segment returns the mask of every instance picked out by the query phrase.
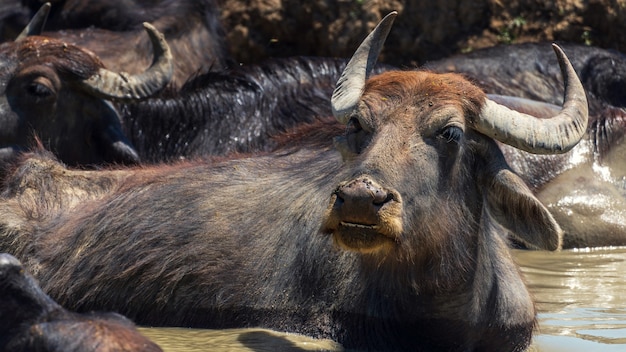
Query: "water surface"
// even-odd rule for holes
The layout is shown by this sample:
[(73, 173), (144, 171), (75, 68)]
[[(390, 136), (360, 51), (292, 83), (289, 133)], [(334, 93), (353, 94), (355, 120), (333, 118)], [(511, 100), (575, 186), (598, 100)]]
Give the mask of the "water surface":
[[(626, 351), (626, 247), (618, 247), (555, 252), (535, 251), (514, 251), (515, 258), (520, 265), (537, 305), (539, 325), (530, 352), (607, 352)], [(257, 329), (211, 330), (171, 328), (143, 328), (142, 332), (154, 340), (167, 352), (189, 352), (212, 351), (221, 352), (264, 351), (317, 351), (321, 350), (342, 351), (341, 346), (331, 341), (310, 339), (302, 336)]]
[(582, 351), (626, 351), (626, 247), (619, 247), (560, 251), (562, 252), (516, 251), (515, 255), (527, 280), (527, 284), (534, 295), (539, 313), (539, 323), (532, 351), (550, 352), (565, 351), (571, 352)]

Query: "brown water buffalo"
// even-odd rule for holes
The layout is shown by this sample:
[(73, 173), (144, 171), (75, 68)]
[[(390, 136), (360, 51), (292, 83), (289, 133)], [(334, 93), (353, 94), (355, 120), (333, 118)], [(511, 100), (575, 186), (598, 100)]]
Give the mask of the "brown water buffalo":
[(44, 293), (34, 279), (16, 258), (3, 252), (0, 256), (0, 297), (2, 301), (0, 308), (0, 349), (5, 352), (18, 352), (22, 351), (35, 352), (152, 352), (163, 351), (158, 346), (139, 333), (132, 322), (120, 315), (111, 313), (78, 314), (67, 311)]
[[(336, 121), (318, 121), (285, 134), (282, 146), (272, 153), (234, 156), (210, 162), (185, 162), (116, 171), (82, 171), (77, 175), (45, 157), (28, 158), (15, 171), (0, 203), (0, 250), (11, 251), (32, 269), (44, 289), (58, 302), (74, 310), (115, 310), (142, 324), (216, 328), (261, 327), (332, 339), (348, 348), (399, 351), (522, 351), (529, 345), (535, 322), (535, 307), (507, 247), (504, 228), (528, 246), (553, 250), (560, 248), (561, 229), (520, 178), (509, 169), (494, 139), (537, 153), (565, 152), (576, 144), (586, 129), (587, 105), (582, 87), (563, 52), (555, 48), (567, 84), (565, 106), (549, 119), (539, 119), (512, 111), (486, 98), (485, 93), (457, 74), (391, 71), (367, 79), (396, 13), (388, 15), (360, 46), (342, 74), (331, 101)], [(99, 187), (91, 194), (90, 182)]]
[(131, 100), (144, 98), (157, 92), (166, 86), (172, 75), (172, 59), (170, 50), (162, 35), (153, 26), (146, 24), (148, 36), (156, 48), (153, 64), (143, 73), (136, 75), (119, 74), (104, 68), (102, 62), (90, 52), (61, 41), (31, 34), (28, 28), (16, 41), (0, 44), (0, 61), (2, 65), (0, 73), (0, 158), (4, 161), (12, 159), (18, 151), (32, 147), (36, 139), (70, 165), (84, 165), (104, 163), (136, 163), (140, 159), (123, 131), (119, 115), (110, 100)]
[[(122, 1), (92, 0), (50, 0), (51, 10), (46, 22), (44, 35), (87, 49), (95, 53), (104, 63), (106, 67), (114, 71), (135, 74), (140, 73), (151, 63), (152, 47), (150, 40), (145, 36), (142, 24), (147, 21), (164, 34), (174, 57), (174, 72), (171, 84), (178, 87), (194, 74), (211, 70), (221, 70), (234, 65), (226, 44), (225, 33), (221, 21), (219, 8), (215, 0), (126, 0)], [(22, 22), (8, 17), (6, 26), (22, 25), (29, 21), (24, 20), (39, 10), (43, 2), (38, 0), (22, 0), (24, 9), (15, 9), (16, 14), (8, 13), (6, 17), (22, 15)], [(5, 28), (7, 35), (14, 33), (20, 28)], [(5, 41), (14, 40), (15, 36), (3, 38)], [(17, 0), (13, 7), (22, 7)]]
[[(626, 145), (624, 139), (626, 128), (626, 55), (618, 52), (587, 46), (571, 44), (562, 44), (563, 50), (569, 55), (587, 93), (589, 104), (589, 119), (587, 132), (580, 143), (570, 152), (559, 155), (534, 155), (502, 145), (502, 149), (509, 164), (526, 182), (537, 196), (549, 209), (564, 230), (564, 248), (626, 245)], [(495, 47), (428, 63), (425, 68), (439, 72), (460, 72), (474, 81), (488, 93), (521, 97), (560, 105), (563, 99), (563, 92), (553, 58), (546, 55), (547, 43), (529, 43)], [(530, 109), (527, 101), (519, 104), (517, 109)]]

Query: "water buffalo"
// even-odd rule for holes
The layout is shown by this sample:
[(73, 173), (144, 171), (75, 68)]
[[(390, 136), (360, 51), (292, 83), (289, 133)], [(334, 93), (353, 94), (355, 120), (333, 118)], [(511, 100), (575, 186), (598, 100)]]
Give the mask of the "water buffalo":
[(32, 352), (154, 352), (163, 350), (139, 333), (132, 322), (120, 315), (112, 313), (77, 314), (67, 311), (44, 293), (34, 279), (16, 258), (3, 252), (0, 256), (0, 296), (2, 300), (0, 307), (0, 315), (3, 319), (0, 323), (0, 349), (5, 352), (27, 351)]
[(486, 97), (483, 91), (458, 75), (413, 71), (389, 71), (367, 79), (395, 16), (392, 12), (366, 38), (343, 71), (331, 99), (335, 121), (319, 120), (286, 133), (277, 151), (212, 160), (148, 166), (117, 171), (81, 171), (77, 175), (46, 157), (27, 158), (15, 171), (0, 203), (0, 250), (10, 250), (33, 270), (44, 289), (58, 302), (77, 311), (115, 310), (142, 324), (217, 328), (262, 327), (332, 339), (348, 348), (401, 351), (481, 350), (522, 351), (529, 345), (535, 322), (535, 307), (507, 247), (504, 228), (526, 245), (551, 250), (560, 248), (561, 228), (521, 179), (510, 170), (494, 139), (537, 153), (565, 152), (575, 145), (586, 129), (587, 111), (584, 91), (565, 55), (554, 47), (566, 79), (566, 100), (562, 109), (549, 119), (539, 119), (509, 110)]
[(144, 73), (136, 75), (119, 74), (104, 68), (102, 62), (90, 52), (61, 41), (31, 34), (28, 27), (16, 41), (0, 44), (0, 61), (2, 65), (0, 72), (0, 157), (3, 161), (10, 160), (21, 150), (30, 148), (36, 139), (66, 162), (73, 165), (83, 165), (103, 163), (137, 163), (139, 157), (123, 131), (119, 115), (110, 100), (131, 100), (144, 98), (157, 92), (166, 86), (172, 75), (172, 59), (170, 50), (162, 35), (153, 26), (146, 24), (148, 36), (156, 48), (154, 62)]
[[(174, 57), (174, 73), (171, 84), (177, 87), (194, 74), (210, 70), (221, 70), (234, 65), (226, 43), (225, 32), (221, 22), (219, 8), (215, 0), (134, 0), (128, 1), (52, 0), (50, 14), (46, 22), (44, 35), (87, 49), (95, 53), (104, 63), (107, 68), (119, 72), (140, 73), (149, 65), (152, 54), (152, 46), (150, 41), (144, 34), (142, 24), (147, 21), (164, 34)], [(34, 14), (41, 8), (42, 0), (23, 0), (23, 4), (26, 9), (18, 13)], [(8, 25), (24, 25), (27, 21), (18, 21), (7, 18)], [(7, 35), (18, 30), (6, 28)], [(20, 7), (19, 2), (15, 1), (14, 7)], [(16, 37), (7, 37), (5, 41), (12, 40)]]
[[(574, 44), (562, 44), (563, 50), (573, 58), (572, 62), (588, 95), (589, 107), (588, 131), (581, 142), (571, 152), (560, 155), (533, 155), (502, 145), (506, 159), (511, 166), (531, 187), (541, 201), (546, 204), (564, 230), (564, 248), (581, 247), (626, 245), (626, 195), (624, 188), (626, 177), (624, 135), (626, 131), (626, 55), (614, 51)], [(473, 80), (487, 92), (503, 95), (510, 95), (559, 105), (563, 98), (563, 89), (558, 83), (558, 70), (554, 70), (554, 59), (545, 55), (547, 43), (528, 43), (490, 48), (426, 64), (426, 68), (439, 72), (454, 72), (461, 73)], [(522, 102), (517, 109), (528, 109), (528, 102)]]
[[(0, 145), (24, 149), (32, 147), (32, 143), (27, 143), (35, 135), (64, 162), (72, 166), (85, 166), (107, 162), (119, 163), (172, 161), (182, 158), (271, 149), (273, 145), (269, 136), (300, 123), (311, 122), (317, 118), (331, 114), (329, 97), (346, 63), (343, 59), (300, 57), (267, 60), (256, 65), (243, 66), (218, 72), (208, 72), (188, 81), (179, 91), (168, 89), (154, 97), (131, 101), (91, 94), (80, 85), (73, 84), (75, 77), (54, 71), (69, 66), (93, 66), (96, 59), (75, 47), (54, 39), (34, 40), (28, 36), (38, 32), (42, 25), (33, 19), (32, 28), (26, 29), (16, 43), (6, 43), (1, 47), (10, 61), (2, 63), (8, 68), (0, 78), (10, 82), (17, 79), (20, 71), (29, 71), (45, 65), (64, 91), (64, 100), (57, 105), (57, 99), (38, 99), (29, 89), (40, 88), (38, 82), (47, 80), (46, 76), (33, 75), (23, 91), (15, 92), (23, 99), (0, 112), (0, 119), (25, 122), (19, 126), (3, 124), (4, 133), (0, 135)], [(126, 138), (125, 148), (134, 155), (109, 155), (109, 148), (102, 147), (98, 142), (86, 142), (85, 130), (101, 133), (113, 132)], [(63, 48), (68, 60), (62, 65), (50, 47)], [(19, 71), (12, 70), (14, 57), (21, 61)], [(37, 61), (20, 59), (27, 56), (37, 55)], [(13, 91), (5, 91), (7, 99), (12, 99)], [(62, 130), (62, 136), (53, 135)], [(80, 53), (70, 55), (74, 50)], [(111, 122), (118, 124), (111, 128)]]

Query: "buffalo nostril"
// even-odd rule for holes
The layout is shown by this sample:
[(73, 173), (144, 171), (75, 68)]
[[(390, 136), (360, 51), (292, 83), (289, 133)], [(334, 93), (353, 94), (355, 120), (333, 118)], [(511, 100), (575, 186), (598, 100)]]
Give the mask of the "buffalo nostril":
[(370, 192), (371, 192), (372, 200), (373, 204), (378, 205), (382, 205), (386, 200), (388, 195), (387, 192), (386, 192), (381, 189), (377, 189), (369, 188)]
[(356, 179), (338, 188), (335, 193), (340, 200), (347, 205), (356, 209), (364, 210), (364, 209), (372, 206), (379, 207), (393, 199), (392, 195), (372, 181), (367, 179)]
[(389, 209), (394, 209), (393, 201), (398, 200), (398, 194), (392, 190), (387, 190), (368, 178), (362, 177), (339, 186), (334, 193), (336, 197), (333, 203), (333, 210), (338, 224), (357, 232), (365, 228), (371, 229), (379, 229), (382, 221), (389, 221)]
[(385, 192), (385, 194), (384, 199), (380, 199), (383, 197), (378, 197), (378, 199), (374, 199), (373, 204), (379, 206), (381, 206), (393, 200), (393, 195), (390, 193)]

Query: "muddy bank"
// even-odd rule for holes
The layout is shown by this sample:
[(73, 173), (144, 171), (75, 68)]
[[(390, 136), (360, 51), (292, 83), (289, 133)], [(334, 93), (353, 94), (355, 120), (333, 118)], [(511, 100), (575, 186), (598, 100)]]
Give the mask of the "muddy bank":
[(301, 1), (285, 0), (219, 0), (222, 11), (222, 18), (233, 54), (241, 62), (252, 62), (270, 56), (312, 55), (349, 57), (360, 41), (384, 15), (393, 10), (399, 11), (399, 15), (385, 47), (382, 61), (398, 65), (415, 65), (455, 53), (464, 52), (501, 43), (514, 43), (531, 41), (558, 40), (589, 44), (626, 51), (626, 38), (621, 35), (626, 26), (626, 3), (620, 0), (562, 0), (550, 1), (528, 0), (480, 0), (476, 1), (454, 0), (425, 1), (421, 0), (341, 0), (337, 1), (319, 0)]

